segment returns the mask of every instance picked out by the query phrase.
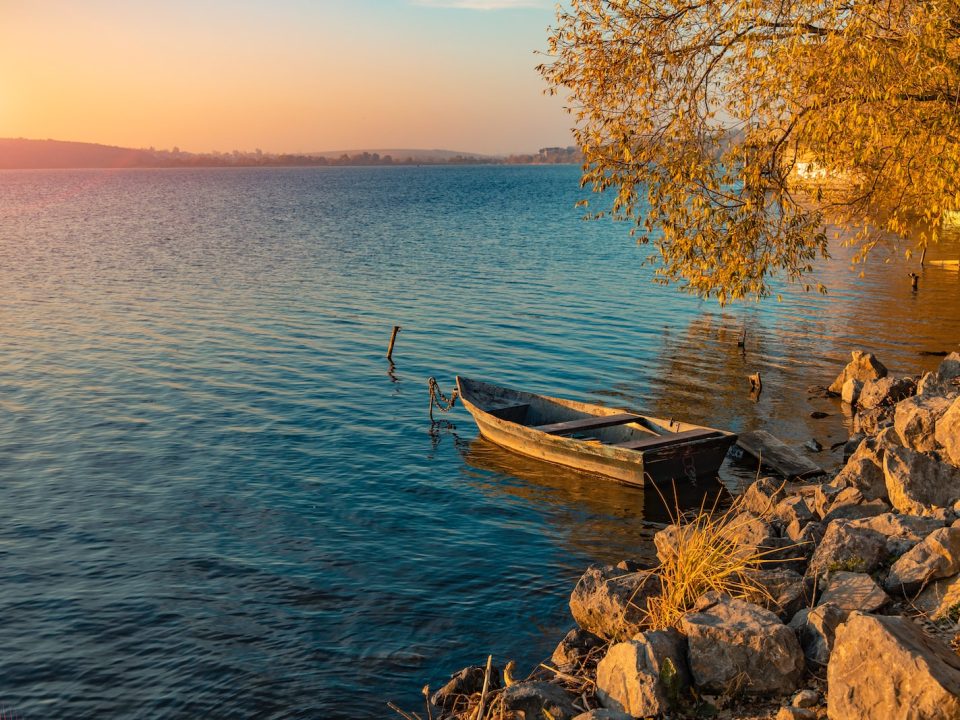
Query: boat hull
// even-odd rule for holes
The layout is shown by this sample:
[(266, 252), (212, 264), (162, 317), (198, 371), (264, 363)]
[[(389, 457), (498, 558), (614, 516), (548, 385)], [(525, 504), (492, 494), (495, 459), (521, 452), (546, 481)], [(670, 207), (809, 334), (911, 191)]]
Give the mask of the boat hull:
[[(737, 439), (735, 434), (718, 431), (716, 436), (645, 451), (632, 450), (607, 444), (540, 432), (534, 428), (495, 415), (471, 400), (471, 394), (465, 386), (476, 381), (462, 381), (458, 378), (461, 400), (474, 419), (482, 436), (488, 440), (509, 450), (544, 461), (613, 478), (623, 483), (636, 486), (684, 481), (695, 482), (699, 477), (715, 476), (730, 446)], [(621, 410), (507, 390), (510, 402), (534, 399), (598, 417), (620, 414)], [(700, 428), (693, 425), (639, 415), (645, 424), (674, 432)]]

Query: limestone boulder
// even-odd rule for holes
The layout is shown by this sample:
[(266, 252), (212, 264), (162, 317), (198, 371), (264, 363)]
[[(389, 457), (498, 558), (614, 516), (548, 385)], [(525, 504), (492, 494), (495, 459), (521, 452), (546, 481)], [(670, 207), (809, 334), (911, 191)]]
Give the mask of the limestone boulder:
[(838, 480), (835, 478), (832, 482), (823, 484), (817, 487), (811, 500), (811, 507), (818, 518), (822, 519), (826, 515), (837, 496), (847, 487), (844, 483), (843, 479)]
[(644, 571), (630, 572), (611, 566), (590, 566), (578, 582), (571, 596), (569, 606), (573, 618), (581, 628), (607, 640), (629, 638), (642, 630), (641, 622), (648, 598), (660, 592), (660, 582), (655, 574)]
[(597, 666), (596, 683), (598, 700), (606, 708), (636, 717), (646, 717), (667, 712), (686, 695), (690, 686), (690, 676), (687, 666), (687, 641), (678, 631), (652, 631), (640, 634), (630, 641), (614, 644)]
[(653, 540), (657, 556), (661, 563), (669, 562), (676, 554), (676, 548), (679, 538), (681, 532), (681, 528), (675, 524), (671, 524), (655, 533)]
[(911, 597), (930, 581), (953, 576), (960, 572), (960, 528), (944, 527), (936, 530), (893, 563), (884, 585), (888, 592), (897, 592)]
[(884, 455), (884, 472), (888, 498), (895, 509), (903, 513), (918, 515), (927, 515), (937, 508), (951, 507), (960, 496), (960, 468), (941, 462), (932, 456), (903, 447), (888, 449)]
[(887, 495), (884, 472), (882, 467), (883, 455), (883, 449), (874, 437), (862, 441), (835, 479), (834, 484), (838, 486), (854, 488), (859, 490), (865, 500), (886, 499)]
[(866, 410), (887, 406), (891, 406), (904, 399), (913, 395), (916, 391), (916, 382), (910, 377), (896, 378), (887, 376), (882, 378), (864, 381), (859, 398), (859, 406)]
[(874, 517), (851, 522), (856, 527), (872, 531), (877, 533), (885, 539), (887, 557), (898, 557), (920, 542), (928, 535), (937, 529), (944, 526), (944, 522), (935, 518), (892, 513), (888, 513)]
[(794, 632), (769, 611), (750, 603), (721, 596), (716, 603), (687, 614), (681, 620), (681, 630), (688, 638), (688, 658), (694, 684), (703, 692), (724, 692), (745, 679), (744, 692), (750, 695), (778, 695), (790, 693), (797, 689), (804, 672), (804, 655)]
[(864, 527), (861, 520), (845, 520), (841, 519), (830, 522), (822, 540), (811, 558), (808, 572), (812, 575), (821, 575), (838, 571), (846, 571), (868, 573), (876, 570), (887, 555), (886, 548), (886, 539), (879, 533), (868, 527)]
[[(432, 704), (445, 709), (452, 710), (466, 707), (470, 696), (482, 691), (486, 670), (485, 666), (469, 666), (452, 675), (445, 685), (433, 693), (430, 699)], [(492, 668), (489, 689), (500, 689), (500, 668)]]
[(884, 429), (893, 426), (894, 408), (893, 406), (885, 405), (868, 409), (860, 409), (854, 414), (853, 418), (852, 429), (855, 434), (861, 434), (865, 436), (875, 436)]
[(787, 538), (782, 537), (771, 523), (749, 512), (742, 512), (733, 516), (729, 521), (728, 536), (737, 543), (744, 557), (762, 553), (765, 567), (770, 569), (781, 568), (788, 568), (802, 571), (805, 563), (803, 559), (795, 550), (794, 543)]
[(557, 646), (551, 657), (551, 662), (561, 671), (569, 673), (577, 671), (586, 661), (594, 653), (604, 644), (602, 638), (591, 632), (580, 628), (576, 628), (569, 631)]
[(940, 364), (937, 371), (937, 375), (939, 382), (944, 383), (960, 378), (960, 352), (952, 352), (943, 359)]
[(828, 689), (827, 701), (828, 717), (832, 720), (860, 720), (888, 718), (909, 718), (913, 720), (955, 720), (960, 717), (960, 658), (949, 647), (925, 634), (915, 623), (904, 617), (875, 616), (856, 613), (837, 629), (834, 646), (827, 669)]
[(841, 399), (850, 405), (855, 406), (858, 402), (863, 386), (863, 381), (850, 377), (844, 383), (841, 389)]
[(920, 612), (934, 620), (938, 620), (942, 618), (948, 618), (955, 622), (960, 622), (960, 575), (953, 576), (930, 582), (912, 602), (913, 606)]
[(956, 467), (960, 467), (960, 396), (950, 406), (937, 422), (935, 432), (935, 438), (938, 444), (943, 449), (942, 456)]
[(827, 665), (834, 645), (836, 628), (847, 619), (848, 613), (830, 603), (818, 605), (814, 608), (803, 608), (794, 615), (789, 625), (796, 632), (807, 663), (815, 671), (820, 670)]
[(558, 720), (571, 720), (581, 712), (573, 704), (571, 697), (560, 686), (546, 682), (520, 682), (508, 687), (503, 691), (502, 698), (503, 707), (507, 712), (522, 713), (521, 717), (538, 719), (549, 716)]
[(783, 522), (786, 527), (792, 523), (796, 523), (799, 529), (816, 518), (807, 498), (799, 495), (793, 495), (783, 500), (775, 506), (772, 512), (773, 516)]
[(871, 353), (867, 353), (860, 351), (852, 351), (851, 360), (828, 388), (829, 392), (839, 395), (848, 379), (856, 379), (862, 383), (868, 380), (873, 380), (884, 377), (888, 374), (886, 367)]
[(872, 613), (880, 610), (889, 603), (890, 598), (877, 584), (869, 574), (839, 571), (829, 575), (826, 582), (826, 586), (819, 600), (819, 605), (830, 605), (840, 610), (846, 616), (855, 611)]
[(933, 452), (937, 446), (935, 431), (938, 420), (944, 415), (951, 405), (951, 401), (944, 397), (933, 395), (919, 395), (904, 400), (897, 404), (894, 416), (894, 426), (904, 445), (918, 452)]
[(776, 614), (785, 622), (791, 618), (803, 607), (812, 603), (814, 592), (813, 578), (805, 578), (794, 570), (784, 569), (771, 570), (763, 569), (754, 572), (750, 577), (764, 588), (770, 600), (761, 604)]
[(769, 477), (759, 479), (750, 485), (744, 492), (739, 501), (741, 509), (750, 512), (759, 517), (769, 517), (772, 513), (774, 507), (786, 497), (785, 487), (782, 481)]

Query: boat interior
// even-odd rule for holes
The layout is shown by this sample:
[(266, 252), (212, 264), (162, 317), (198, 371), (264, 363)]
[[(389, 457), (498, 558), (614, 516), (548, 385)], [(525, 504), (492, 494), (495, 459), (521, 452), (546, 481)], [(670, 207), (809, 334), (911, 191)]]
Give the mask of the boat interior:
[(474, 381), (463, 381), (465, 398), (496, 418), (521, 425), (550, 434), (591, 442), (635, 450), (654, 449), (696, 440), (726, 435), (720, 431), (683, 422), (653, 418), (643, 415), (531, 394)]

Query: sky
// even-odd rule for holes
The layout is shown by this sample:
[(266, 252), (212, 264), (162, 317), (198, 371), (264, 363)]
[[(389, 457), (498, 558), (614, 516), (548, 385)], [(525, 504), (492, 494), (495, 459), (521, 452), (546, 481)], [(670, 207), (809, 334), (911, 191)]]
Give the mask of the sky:
[(546, 85), (535, 70), (555, 16), (553, 0), (82, 0), (0, 0), (0, 137), (47, 138), (197, 152), (263, 149), (266, 153), (388, 148), (439, 148), (491, 154), (536, 151), (539, 147), (571, 145), (572, 116), (564, 112), (562, 99), (543, 95)]

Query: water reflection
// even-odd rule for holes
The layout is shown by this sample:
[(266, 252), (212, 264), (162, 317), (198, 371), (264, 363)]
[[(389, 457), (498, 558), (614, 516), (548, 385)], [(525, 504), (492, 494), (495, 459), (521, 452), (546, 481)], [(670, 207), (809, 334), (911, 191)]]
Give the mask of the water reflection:
[(724, 487), (719, 481), (702, 478), (694, 485), (683, 483), (676, 486), (676, 494), (661, 498), (657, 490), (626, 486), (611, 479), (544, 462), (508, 451), (478, 436), (470, 441), (458, 441), (458, 448), (465, 462), (463, 473), (469, 483), (481, 492), (501, 494), (541, 508), (548, 525), (569, 545), (569, 550), (577, 554), (613, 562), (628, 558), (643, 562), (656, 562), (651, 541), (653, 534), (670, 520), (677, 507), (684, 511), (698, 508), (703, 503), (723, 502), (727, 497)]

